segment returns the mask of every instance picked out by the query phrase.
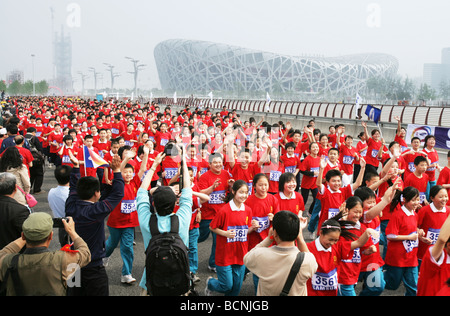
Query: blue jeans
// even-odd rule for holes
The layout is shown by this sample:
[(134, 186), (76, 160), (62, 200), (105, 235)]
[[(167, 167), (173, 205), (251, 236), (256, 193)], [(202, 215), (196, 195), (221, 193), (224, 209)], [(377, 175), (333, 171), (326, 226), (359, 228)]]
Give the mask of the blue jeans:
[(360, 278), (363, 282), (362, 290), (359, 295), (362, 296), (379, 296), (384, 290), (386, 283), (384, 279), (384, 275), (381, 267), (374, 271), (365, 271), (360, 273)]
[(349, 285), (339, 284), (338, 289), (338, 296), (356, 296), (355, 287), (355, 285)]
[(387, 226), (389, 222), (389, 220), (382, 220), (380, 224), (380, 239), (379, 243), (383, 246), (383, 250), (381, 254), (382, 259), (384, 260), (387, 252), (387, 239), (385, 231)]
[(193, 228), (193, 229), (189, 231), (189, 257), (190, 271), (193, 273), (197, 273), (198, 267), (198, 244), (199, 232), (199, 228)]
[(386, 289), (393, 290), (397, 290), (402, 280), (406, 290), (405, 296), (416, 296), (417, 289), (418, 271), (418, 267), (397, 267), (386, 265), (384, 267), (386, 271), (384, 272), (384, 276), (386, 283)]
[(114, 228), (108, 226), (109, 232), (110, 234), (108, 239), (106, 242), (106, 257), (109, 257), (120, 242), (120, 251), (123, 262), (122, 275), (129, 275), (131, 274), (134, 257), (133, 240), (134, 242), (134, 227), (124, 228)]
[(432, 187), (436, 185), (437, 181), (436, 180), (434, 181), (429, 181), (427, 187), (426, 192), (426, 196), (427, 200), (431, 203), (430, 196), (430, 191)]
[(238, 296), (240, 292), (244, 277), (245, 273), (245, 265), (231, 265), (229, 266), (216, 266), (217, 272), (217, 279), (213, 278), (208, 281), (207, 285), (208, 289), (217, 292), (223, 293), (227, 296)]
[(208, 265), (213, 268), (216, 267), (215, 263), (215, 259), (216, 239), (216, 234), (211, 232), (210, 228), (209, 227), (212, 220), (201, 220), (199, 230), (199, 234), (198, 243), (200, 243), (208, 239), (210, 233), (211, 233), (213, 240), (212, 239), (211, 253), (209, 258)]

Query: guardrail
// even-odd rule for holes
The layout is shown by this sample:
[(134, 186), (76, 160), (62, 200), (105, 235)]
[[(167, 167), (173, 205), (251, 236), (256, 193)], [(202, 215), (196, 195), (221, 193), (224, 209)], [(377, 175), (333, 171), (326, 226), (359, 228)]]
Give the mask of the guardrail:
[[(380, 123), (397, 123), (394, 117), (398, 116), (403, 124), (412, 124), (450, 127), (450, 107), (430, 106), (392, 105), (383, 105), (371, 104), (381, 110)], [(272, 101), (269, 103), (270, 113), (309, 117), (319, 117), (351, 120), (355, 120), (355, 104), (349, 103), (328, 103), (306, 102)], [(212, 101), (208, 99), (184, 98), (177, 98), (176, 104), (173, 98), (160, 98), (155, 100), (161, 104), (183, 106), (189, 105), (191, 107), (207, 106), (211, 109), (221, 109), (225, 106), (229, 110), (234, 110), (248, 112), (266, 112), (266, 100), (245, 100), (217, 99)], [(361, 114), (363, 119), (368, 117), (364, 114), (367, 104), (361, 105)]]

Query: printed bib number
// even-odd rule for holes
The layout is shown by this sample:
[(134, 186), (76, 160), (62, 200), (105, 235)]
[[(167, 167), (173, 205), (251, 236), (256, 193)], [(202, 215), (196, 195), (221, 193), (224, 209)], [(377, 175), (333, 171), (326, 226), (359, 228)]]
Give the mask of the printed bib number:
[(161, 138), (160, 143), (161, 146), (165, 146), (168, 142), (170, 140), (166, 139), (162, 139)]
[(429, 228), (427, 232), (427, 233), (426, 237), (430, 239), (432, 242), (432, 244), (435, 244), (439, 236), (440, 230), (440, 229)]
[(70, 158), (68, 155), (64, 155), (62, 158), (62, 163), (71, 163)]
[(332, 218), (338, 214), (339, 213), (339, 209), (334, 208), (330, 208), (329, 210), (328, 208), (328, 219)]
[(371, 153), (371, 155), (374, 159), (375, 158), (378, 156), (378, 152), (380, 151), (373, 149)]
[(350, 259), (346, 259), (342, 260), (342, 262), (351, 263), (360, 263), (361, 261), (361, 253), (360, 248), (355, 248), (357, 249), (354, 249), (352, 258)]
[(285, 167), (285, 172), (294, 173), (296, 168), (296, 166), (287, 166), (289, 167)]
[(324, 273), (316, 272), (313, 276), (311, 282), (312, 280), (312, 286), (313, 290), (320, 291), (324, 291), (337, 290), (338, 283), (337, 278), (337, 270), (335, 267), (335, 269), (331, 271), (328, 273)]
[(166, 168), (164, 169), (165, 173), (165, 179), (171, 179), (177, 174), (178, 170), (178, 168)]
[(223, 199), (226, 195), (225, 190), (222, 190), (218, 191), (213, 191), (210, 195), (209, 205), (210, 204), (222, 204), (224, 203)]
[(352, 156), (343, 156), (343, 164), (351, 165), (353, 163), (354, 159), (354, 157)]
[(281, 175), (281, 171), (277, 171), (271, 170), (270, 173), (270, 181), (274, 181), (278, 182)]
[(137, 210), (136, 205), (136, 200), (122, 200), (121, 205), (121, 213), (125, 214), (129, 214)]
[[(317, 168), (310, 168), (310, 172), (317, 172), (315, 171), (319, 172), (319, 167), (315, 167)], [(313, 177), (318, 177), (318, 175), (314, 175)]]
[(270, 226), (270, 222), (268, 217), (267, 216), (265, 217), (253, 217), (253, 221), (254, 220), (258, 221), (259, 227), (256, 231), (259, 233), (260, 233), (265, 230), (269, 228)]
[(246, 242), (247, 240), (248, 227), (246, 226), (229, 226), (227, 230), (234, 230), (235, 234), (235, 237), (233, 238), (227, 238), (227, 241), (228, 243), (233, 242)]
[(403, 245), (407, 253), (411, 252), (416, 248), (418, 247), (418, 241), (417, 239), (415, 240), (405, 240), (403, 241)]

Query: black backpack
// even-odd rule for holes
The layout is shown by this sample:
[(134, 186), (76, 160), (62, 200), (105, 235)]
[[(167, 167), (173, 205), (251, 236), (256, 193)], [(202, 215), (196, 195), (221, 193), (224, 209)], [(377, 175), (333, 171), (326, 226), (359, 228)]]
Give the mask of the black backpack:
[(153, 296), (178, 296), (188, 294), (192, 285), (189, 264), (188, 253), (188, 249), (179, 235), (179, 220), (177, 215), (171, 216), (171, 232), (159, 233), (156, 214), (152, 214), (149, 221), (150, 230), (152, 237), (146, 250), (146, 286), (149, 294)]

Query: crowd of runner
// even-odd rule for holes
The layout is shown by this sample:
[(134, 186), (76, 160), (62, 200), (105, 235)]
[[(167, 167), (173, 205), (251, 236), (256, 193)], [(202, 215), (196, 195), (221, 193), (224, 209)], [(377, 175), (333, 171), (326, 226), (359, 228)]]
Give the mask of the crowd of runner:
[[(5, 142), (11, 136), (31, 134), (39, 140), (46, 165), (79, 167), (81, 177), (97, 177), (103, 190), (109, 188), (114, 178), (114, 170), (109, 166), (99, 167), (86, 162), (86, 148), (97, 154), (110, 165), (117, 154), (121, 161), (120, 170), (125, 183), (123, 202), (112, 211), (106, 222), (111, 235), (106, 243), (106, 261), (120, 241), (123, 264), (122, 283), (132, 283), (134, 228), (139, 226), (136, 202), (137, 191), (145, 174), (164, 152), (164, 157), (153, 173), (150, 188), (169, 185), (178, 195), (181, 158), (186, 158), (194, 198), (189, 233), (189, 263), (194, 282), (198, 281), (198, 243), (213, 238), (208, 268), (217, 273), (217, 278), (207, 279), (207, 293), (215, 291), (238, 296), (245, 275), (249, 273), (244, 264), (246, 254), (267, 238), (273, 238), (271, 229), (273, 216), (284, 209), (309, 220), (305, 229), (314, 239), (306, 245), (318, 263), (315, 272), (307, 282), (307, 295), (355, 295), (355, 284), (363, 282), (361, 295), (381, 295), (385, 289), (396, 290), (402, 282), (408, 295), (447, 295), (450, 277), (450, 222), (449, 218), (450, 161), (439, 161), (434, 135), (428, 135), (423, 142), (418, 138), (412, 138), (410, 147), (405, 140), (406, 132), (398, 117), (398, 128), (394, 139), (382, 139), (379, 129), (369, 130), (366, 123), (362, 121), (358, 135), (346, 135), (344, 124), (330, 126), (328, 130), (318, 130), (313, 119), (305, 126), (294, 126), (293, 122), (268, 123), (263, 116), (243, 121), (235, 110), (202, 108), (160, 106), (154, 102), (121, 101), (113, 100), (100, 101), (80, 98), (40, 97), (10, 98), (4, 106), (1, 152), (14, 145)], [(41, 183), (37, 174), (32, 180), (29, 192), (39, 194)], [(249, 221), (231, 210), (242, 210), (252, 215)], [(238, 278), (223, 272), (225, 267), (232, 267)], [(33, 160), (22, 155), (23, 163), (31, 168)], [(261, 280), (254, 274), (255, 294)]]

